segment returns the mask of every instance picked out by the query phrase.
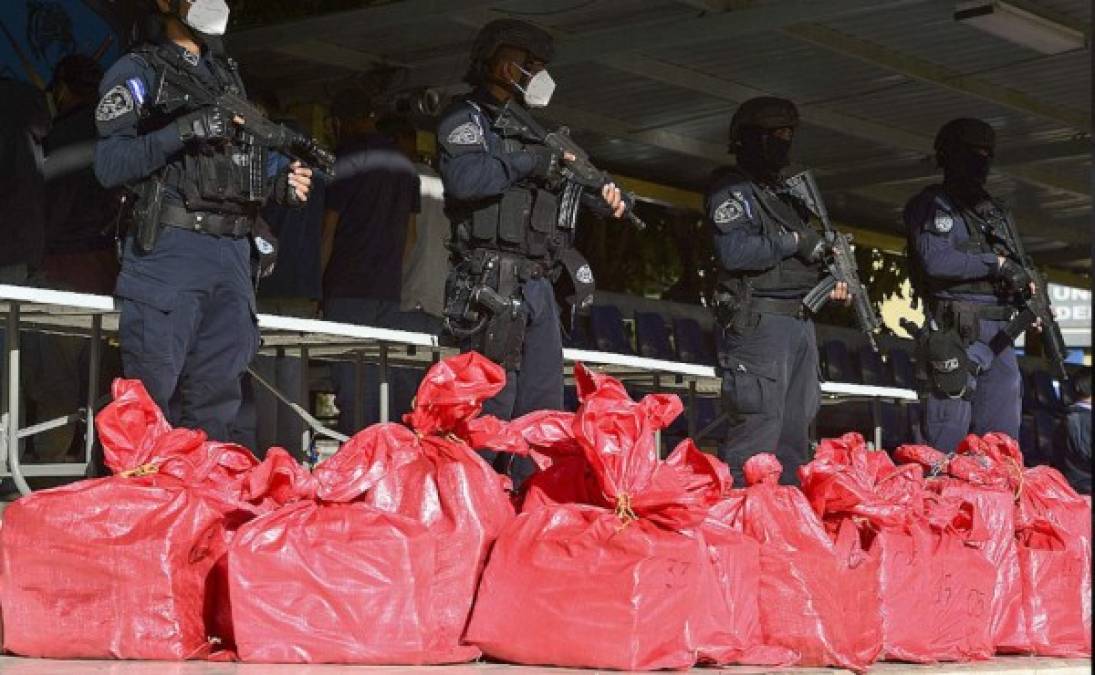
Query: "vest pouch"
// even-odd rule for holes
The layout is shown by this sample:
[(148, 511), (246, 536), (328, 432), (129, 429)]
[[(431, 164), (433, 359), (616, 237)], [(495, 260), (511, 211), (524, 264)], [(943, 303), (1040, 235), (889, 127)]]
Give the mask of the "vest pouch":
[(536, 190), (535, 197), (530, 223), (532, 230), (542, 234), (549, 235), (553, 233), (558, 221), (558, 198), (553, 194), (544, 190)]
[(531, 217), (532, 207), (532, 195), (530, 191), (525, 189), (512, 189), (503, 194), (500, 204), (500, 210), (498, 224), (498, 233), (499, 243), (504, 246), (521, 247), (525, 244), (525, 234)]
[(474, 210), (471, 217), (471, 234), (474, 245), (494, 242), (499, 225), (500, 204), (497, 200), (482, 207)]

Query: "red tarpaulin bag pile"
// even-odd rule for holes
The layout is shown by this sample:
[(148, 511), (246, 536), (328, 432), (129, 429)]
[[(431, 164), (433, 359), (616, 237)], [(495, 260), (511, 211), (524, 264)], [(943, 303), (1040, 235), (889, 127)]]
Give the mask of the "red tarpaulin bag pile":
[[(1012, 527), (1009, 537), (1014, 547), (1014, 559), (1007, 568), (1019, 595), (1018, 607), (1010, 612), (997, 643), (998, 651), (1010, 653), (1031, 653), (1048, 656), (1085, 656), (1090, 654), (1091, 616), (1090, 607), (1091, 575), (1090, 506), (1055, 469), (1043, 465), (1024, 470), (1022, 455), (1016, 442), (1004, 434), (991, 433), (981, 437), (970, 435), (961, 444), (952, 458), (919, 446), (899, 449), (899, 457), (932, 464), (948, 476), (938, 481), (940, 493), (976, 496), (996, 495), (998, 502), (997, 510), (1006, 513)], [(1000, 589), (998, 566), (998, 594)]]
[(731, 660), (747, 647), (733, 631), (734, 617), (727, 606), (706, 541), (698, 529), (723, 490), (721, 471), (688, 441), (677, 448), (668, 461), (659, 461), (653, 437), (682, 410), (676, 396), (652, 395), (635, 404), (620, 383), (579, 366), (575, 368), (581, 402), (578, 413), (538, 413), (514, 422), (535, 454), (547, 455), (550, 467), (530, 479), (520, 515), (498, 538), (484, 574), (466, 638), (491, 657), (515, 663), (629, 670), (690, 667), (698, 660), (716, 662)]
[(881, 617), (878, 584), (878, 557), (862, 550), (856, 530), (849, 523), (842, 526), (834, 539), (830, 537), (800, 489), (777, 484), (783, 468), (774, 455), (762, 453), (750, 458), (743, 467), (748, 488), (733, 491), (733, 497), (743, 500), (732, 524), (760, 543), (760, 616), (765, 644), (783, 647), (794, 652), (796, 664), (807, 666), (837, 666), (859, 671), (866, 669), (880, 654), (882, 646)]
[(229, 554), (229, 573), (236, 638), (241, 660), (263, 662), (315, 662), (406, 665), (466, 661), (478, 657), (478, 649), (461, 643), (480, 573), (493, 540), (514, 515), (506, 490), (509, 481), (495, 473), (462, 438), (470, 439), (477, 446), (515, 448), (503, 425), (492, 418), (476, 418), (483, 402), (503, 388), (504, 370), (474, 352), (444, 360), (430, 370), (418, 391), (414, 411), (404, 418), (407, 425), (379, 424), (360, 432), (312, 473), (314, 481), (294, 480), (296, 501), (243, 527)]
[(802, 490), (830, 532), (849, 522), (858, 529), (863, 548), (874, 550), (879, 557), (879, 586), (881, 602), (884, 659), (915, 662), (960, 661), (991, 658), (994, 650), (989, 622), (995, 571), (980, 550), (986, 535), (973, 504), (957, 499), (943, 498), (927, 491), (920, 465), (895, 466), (887, 453), (869, 451), (861, 434), (849, 433), (838, 439), (822, 440), (812, 462), (798, 469)]
[(203, 432), (171, 428), (139, 381), (115, 380), (112, 401), (95, 420), (108, 466), (115, 476), (83, 481), (24, 497), (6, 509), (2, 534), (3, 581), (0, 602), (4, 608), (6, 650), (22, 655), (59, 658), (182, 659), (207, 657), (223, 636), (216, 634), (215, 615), (224, 599), (209, 584), (210, 573), (224, 552), (230, 529), (251, 514), (239, 499), (246, 474), (259, 462), (243, 447), (207, 441)]

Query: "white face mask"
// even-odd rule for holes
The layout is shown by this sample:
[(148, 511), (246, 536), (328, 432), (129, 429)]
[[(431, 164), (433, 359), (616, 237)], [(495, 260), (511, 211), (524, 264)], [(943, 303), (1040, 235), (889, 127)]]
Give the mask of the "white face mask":
[(519, 65), (517, 66), (526, 76), (531, 75), (527, 85), (514, 84), (523, 94), (525, 103), (531, 108), (543, 108), (549, 104), (556, 86), (554, 80), (545, 68), (533, 75)]
[(183, 22), (198, 33), (216, 36), (224, 35), (226, 31), (230, 10), (225, 0), (185, 0), (188, 9), (183, 17)]

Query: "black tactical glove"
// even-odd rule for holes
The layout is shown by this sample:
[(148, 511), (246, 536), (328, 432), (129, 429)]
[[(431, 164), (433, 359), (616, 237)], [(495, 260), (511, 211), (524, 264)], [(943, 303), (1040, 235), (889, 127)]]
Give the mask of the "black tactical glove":
[(1032, 281), (1030, 274), (1019, 264), (1013, 260), (1007, 259), (999, 268), (998, 275), (1004, 282), (1009, 290), (1015, 293), (1024, 294), (1029, 293), (1029, 287)]
[(177, 119), (176, 123), (181, 139), (185, 142), (196, 140), (229, 140), (232, 121), (219, 107), (208, 107), (185, 115)]
[(798, 238), (798, 242), (795, 255), (807, 263), (811, 263), (821, 259), (825, 251), (826, 243), (820, 234), (810, 228), (806, 230), (797, 231)]
[(546, 146), (527, 146), (526, 151), (533, 155), (536, 161), (532, 175), (546, 179), (553, 178), (558, 172), (561, 165), (562, 158), (560, 154)]

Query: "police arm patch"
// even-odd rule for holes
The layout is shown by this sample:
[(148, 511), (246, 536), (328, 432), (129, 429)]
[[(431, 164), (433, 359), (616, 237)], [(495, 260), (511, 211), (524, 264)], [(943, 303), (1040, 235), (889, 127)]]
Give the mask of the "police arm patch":
[(716, 207), (713, 216), (713, 220), (716, 225), (726, 225), (731, 224), (743, 218), (746, 212), (743, 203), (738, 199), (733, 197), (724, 201)]
[(932, 231), (941, 234), (947, 234), (953, 229), (954, 223), (954, 219), (952, 215), (943, 211), (937, 211), (932, 221), (931, 226)]
[(452, 129), (447, 137), (447, 142), (454, 145), (469, 146), (482, 144), (483, 140), (483, 133), (481, 128), (473, 121), (469, 121), (461, 124)]
[(127, 86), (119, 84), (108, 91), (100, 100), (96, 108), (96, 121), (102, 123), (111, 122), (135, 110), (135, 103), (133, 95)]

